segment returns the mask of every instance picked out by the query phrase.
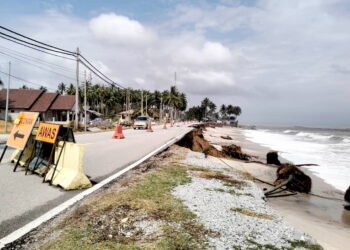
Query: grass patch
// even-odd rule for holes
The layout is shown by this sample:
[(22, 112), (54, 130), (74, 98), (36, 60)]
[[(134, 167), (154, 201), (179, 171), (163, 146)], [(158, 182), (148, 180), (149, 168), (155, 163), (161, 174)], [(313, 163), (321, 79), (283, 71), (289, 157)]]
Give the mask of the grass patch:
[[(142, 178), (138, 177), (137, 183), (135, 183), (121, 192), (112, 192), (107, 190), (97, 197), (94, 197), (87, 201), (77, 209), (61, 223), (56, 227), (62, 230), (61, 234), (41, 247), (43, 249), (143, 249), (148, 248), (155, 249), (202, 249), (207, 246), (206, 239), (206, 235), (213, 233), (208, 231), (203, 226), (195, 221), (196, 216), (183, 205), (181, 201), (175, 198), (171, 193), (174, 187), (183, 184), (189, 183), (192, 179), (186, 175), (187, 168), (182, 166), (163, 166), (158, 168), (155, 172), (147, 174)], [(158, 231), (147, 236), (139, 227), (136, 227), (134, 223), (142, 220), (158, 221), (160, 224)]]
[(233, 179), (229, 176), (221, 173), (220, 172), (208, 171), (206, 172), (195, 173), (196, 176), (207, 179), (213, 179), (220, 180), (226, 183), (243, 185), (247, 185), (246, 182), (238, 180)]
[(309, 242), (300, 240), (293, 240), (295, 241), (288, 240), (288, 243), (293, 247), (289, 249), (299, 248), (303, 248), (311, 250), (323, 250), (323, 247), (317, 244), (313, 244)]
[(257, 213), (248, 209), (236, 208), (231, 208), (230, 211), (237, 212), (248, 216), (255, 217), (268, 220), (272, 220), (274, 217), (270, 215), (261, 213)]
[(188, 167), (188, 170), (193, 171), (199, 171), (206, 172), (210, 172), (210, 170), (206, 168), (200, 167)]
[(227, 183), (222, 184), (226, 187), (235, 187), (233, 188), (241, 190), (246, 186), (247, 186), (246, 182), (245, 184), (237, 184)]
[(254, 196), (250, 193), (241, 193), (237, 192), (233, 189), (229, 189), (231, 190), (226, 191), (227, 193), (237, 196), (247, 196), (252, 197)]
[(220, 188), (211, 189), (209, 188), (205, 188), (205, 190), (212, 191), (228, 193), (236, 196), (248, 196), (253, 197), (253, 195), (249, 193), (241, 193), (234, 191), (236, 190), (230, 189), (232, 190), (227, 190)]
[(248, 249), (255, 250), (279, 250), (279, 248), (271, 244), (261, 244), (251, 239), (247, 239), (247, 242), (253, 245), (253, 246), (255, 246)]

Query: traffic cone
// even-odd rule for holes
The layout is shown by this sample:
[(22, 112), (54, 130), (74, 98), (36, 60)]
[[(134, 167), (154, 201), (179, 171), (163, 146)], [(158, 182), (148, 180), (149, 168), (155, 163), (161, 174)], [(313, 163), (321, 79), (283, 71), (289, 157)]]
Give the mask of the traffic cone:
[(149, 121), (148, 124), (147, 128), (147, 132), (154, 132), (151, 125), (151, 121)]
[(112, 138), (115, 139), (123, 139), (125, 138), (122, 131), (122, 126), (120, 125), (116, 125), (115, 128), (114, 134)]
[(163, 129), (167, 129), (166, 124), (166, 119), (164, 119), (164, 122)]

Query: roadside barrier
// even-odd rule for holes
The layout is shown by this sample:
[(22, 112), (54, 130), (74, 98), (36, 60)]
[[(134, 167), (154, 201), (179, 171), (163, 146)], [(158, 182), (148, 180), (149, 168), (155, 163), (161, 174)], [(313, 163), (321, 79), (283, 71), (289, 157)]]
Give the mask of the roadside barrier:
[(151, 121), (149, 121), (148, 124), (147, 128), (147, 132), (154, 132), (152, 128)]
[[(52, 185), (59, 186), (66, 190), (79, 189), (83, 189), (93, 187), (90, 181), (84, 173), (83, 168), (84, 145), (70, 142), (65, 142), (65, 143), (61, 141), (56, 148), (55, 157), (56, 166), (52, 166), (48, 172), (45, 177), (45, 181), (51, 181)], [(61, 150), (62, 152), (61, 158), (59, 158)]]
[(123, 139), (125, 138), (122, 131), (122, 126), (120, 125), (116, 125), (115, 128), (114, 134), (112, 138), (113, 139)]
[(27, 144), (23, 151), (22, 156), (21, 154), (22, 150), (18, 149), (17, 149), (13, 152), (11, 156), (10, 161), (14, 163), (18, 161), (20, 166), (24, 167), (28, 165), (33, 153), (34, 147), (34, 137), (32, 134), (28, 140)]

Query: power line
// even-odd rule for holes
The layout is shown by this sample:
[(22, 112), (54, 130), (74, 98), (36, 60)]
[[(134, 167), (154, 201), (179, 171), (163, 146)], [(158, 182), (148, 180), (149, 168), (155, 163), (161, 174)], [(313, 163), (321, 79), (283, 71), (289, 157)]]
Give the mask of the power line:
[(102, 77), (92, 69), (92, 68), (82, 61), (80, 61), (85, 67), (93, 73), (99, 78), (106, 83), (110, 85), (112, 85), (114, 84), (108, 81)]
[(4, 47), (0, 45), (0, 48), (6, 50), (6, 53), (9, 53), (16, 56), (23, 58), (27, 60), (32, 60), (36, 62), (44, 65), (48, 65), (56, 67), (62, 70), (68, 70), (66, 71), (72, 70), (72, 69), (65, 67), (61, 65), (59, 65), (43, 60), (39, 58), (28, 55), (11, 49)]
[(0, 26), (0, 28), (17, 35), (27, 39), (35, 42), (46, 46), (52, 48), (63, 51), (70, 54), (75, 54), (75, 52), (73, 52), (63, 49), (50, 45), (46, 43), (41, 42), (37, 40), (33, 39), (29, 37), (14, 31), (2, 26)]
[[(10, 77), (11, 75), (11, 77), (24, 82), (32, 85), (41, 87), (45, 87), (49, 90), (55, 91), (55, 90), (46, 86), (38, 84), (39, 83), (34, 83), (19, 77), (11, 74)], [(9, 74), (0, 70), (0, 74), (1, 73), (5, 75), (9, 76)]]
[[(66, 71), (72, 73), (73, 75), (73, 69), (60, 65), (55, 64), (41, 59), (36, 57), (31, 56), (8, 48), (0, 45), (0, 48), (7, 50), (6, 52), (19, 57), (23, 58), (27, 60), (35, 60), (35, 62), (46, 66), (52, 66), (56, 67), (60, 70)], [(80, 74), (81, 76), (84, 74)]]
[(42, 46), (26, 41), (15, 37), (2, 32), (0, 32), (1, 35), (11, 38), (24, 43), (29, 44), (33, 46), (38, 47), (42, 49), (43, 49), (55, 52), (55, 53), (59, 53), (73, 56), (76, 54), (72, 53), (69, 53), (61, 51), (59, 51), (52, 49)]
[(11, 39), (0, 35), (0, 37), (7, 40), (15, 43), (37, 51), (48, 54), (54, 56), (65, 59), (73, 61), (75, 61), (75, 59), (59, 55), (54, 54), (37, 48), (27, 45)]
[[(12, 42), (28, 47), (32, 49), (35, 49), (45, 53), (49, 53), (49, 52), (43, 50), (48, 50), (56, 53), (70, 55), (68, 56), (73, 56), (77, 57), (77, 60), (82, 63), (82, 64), (99, 78), (110, 85), (125, 89), (121, 84), (115, 82), (108, 77), (99, 70), (82, 55), (77, 52), (74, 52), (59, 48), (46, 43), (44, 43), (24, 35), (7, 28), (0, 26), (0, 29), (2, 29), (16, 35), (36, 43), (32, 43), (18, 38), (2, 32), (0, 32), (0, 37)], [(40, 50), (38, 48), (44, 49)], [(69, 58), (71, 60), (75, 60), (70, 58)], [(50, 53), (50, 54), (54, 55), (54, 54)]]
[(71, 80), (75, 80), (74, 78), (63, 74), (49, 69), (43, 67), (35, 64), (31, 62), (26, 61), (22, 59), (15, 57), (17, 56), (10, 55), (4, 52), (1, 52), (0, 50), (0, 54), (2, 54), (15, 59), (16, 60), (26, 63), (32, 66), (36, 67), (45, 71), (48, 71), (58, 75), (60, 75), (66, 78)]
[(111, 81), (111, 83), (116, 85), (123, 89), (126, 88), (120, 85), (121, 84), (116, 83), (105, 75), (94, 66), (93, 67), (92, 63), (89, 62), (84, 56), (80, 55), (81, 58), (92, 67), (103, 76), (110, 81)]

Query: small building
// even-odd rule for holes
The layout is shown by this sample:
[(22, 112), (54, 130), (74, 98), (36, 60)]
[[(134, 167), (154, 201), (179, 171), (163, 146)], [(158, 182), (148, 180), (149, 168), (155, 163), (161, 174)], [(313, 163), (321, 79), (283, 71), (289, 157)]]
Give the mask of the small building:
[(64, 122), (68, 122), (72, 120), (73, 120), (74, 116), (75, 108), (75, 96), (69, 95), (71, 96), (58, 96), (55, 100), (51, 106), (49, 110), (52, 112), (52, 121)]
[(40, 119), (43, 121), (52, 121), (54, 116), (52, 110), (50, 110), (50, 108), (53, 104), (55, 100), (59, 97), (59, 94), (57, 93), (43, 93), (36, 101), (29, 111), (32, 112), (40, 112)]
[[(10, 89), (9, 92), (9, 111), (8, 109), (9, 119), (15, 120), (20, 112), (40, 112), (40, 119), (43, 121), (57, 122), (64, 123), (71, 121), (73, 119), (75, 110), (75, 96), (72, 95), (68, 96), (62, 96), (57, 93), (47, 93), (42, 90), (28, 89)], [(7, 88), (0, 91), (0, 119), (5, 119), (6, 97)], [(80, 112), (80, 116), (82, 116), (82, 112)], [(81, 107), (79, 111), (82, 111)]]
[[(39, 98), (44, 92), (43, 90), (25, 89), (10, 89), (9, 92), (9, 102), (8, 117), (13, 120), (17, 117), (20, 112), (29, 111), (34, 105)], [(0, 119), (5, 119), (6, 98), (7, 90), (8, 89), (2, 89), (0, 92)]]

